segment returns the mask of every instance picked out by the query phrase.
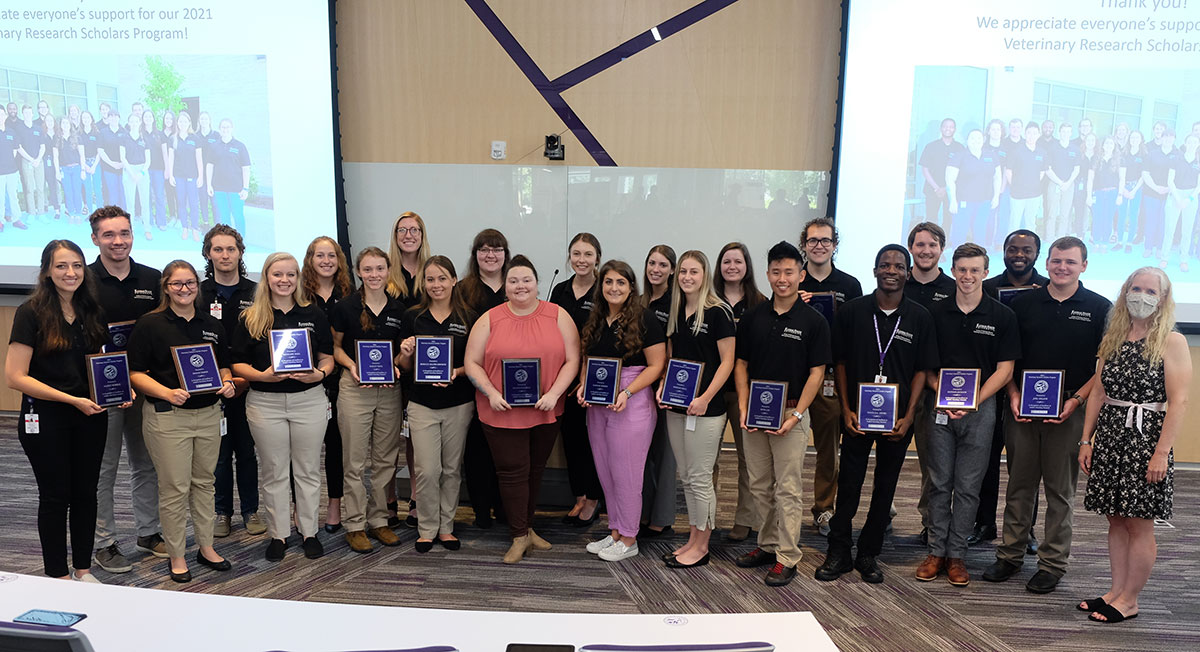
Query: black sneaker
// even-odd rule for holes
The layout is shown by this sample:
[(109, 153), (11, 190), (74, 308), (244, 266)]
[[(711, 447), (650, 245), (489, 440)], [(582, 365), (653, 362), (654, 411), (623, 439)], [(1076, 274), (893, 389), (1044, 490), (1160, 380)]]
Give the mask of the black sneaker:
[(305, 557), (309, 559), (318, 559), (324, 555), (324, 550), (322, 544), (314, 537), (306, 537), (302, 543), (302, 547)]
[(776, 564), (776, 557), (775, 553), (769, 553), (757, 547), (750, 552), (740, 556), (735, 560), (735, 564), (739, 567), (744, 568), (750, 568), (772, 564)]
[(814, 575), (815, 579), (822, 581), (833, 581), (837, 579), (842, 575), (851, 571), (853, 566), (848, 552), (841, 550), (836, 551), (830, 551), (827, 555), (823, 564), (817, 568)]
[(787, 567), (780, 563), (776, 563), (766, 576), (764, 581), (766, 585), (774, 587), (781, 587), (791, 582), (796, 573), (795, 566)]
[(139, 551), (152, 555), (158, 558), (168, 558), (169, 556), (163, 539), (160, 533), (156, 533), (151, 535), (137, 538), (135, 548)]
[(281, 539), (272, 539), (266, 548), (265, 553), (265, 559), (270, 562), (278, 562), (283, 559), (287, 545), (286, 541)]
[(884, 582), (884, 576), (877, 563), (876, 557), (872, 555), (866, 555), (860, 553), (854, 564), (855, 569), (859, 572), (864, 582), (877, 584)]
[(1049, 572), (1043, 569), (1039, 569), (1030, 579), (1026, 585), (1026, 589), (1030, 592), (1037, 594), (1046, 594), (1054, 591), (1059, 583), (1060, 578)]

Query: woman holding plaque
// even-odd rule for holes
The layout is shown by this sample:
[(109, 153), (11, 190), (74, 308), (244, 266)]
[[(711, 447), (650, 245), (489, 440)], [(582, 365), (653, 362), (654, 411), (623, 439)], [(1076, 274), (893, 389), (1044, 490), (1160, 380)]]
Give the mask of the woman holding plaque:
[(452, 262), (444, 256), (432, 256), (423, 266), (423, 295), (419, 304), (405, 312), (401, 326), (400, 363), (404, 369), (415, 372), (417, 354), (418, 338), (448, 338), (450, 342), (449, 382), (432, 383), (417, 375), (409, 392), (408, 417), (414, 454), (413, 479), (413, 496), (417, 504), (418, 538), (414, 548), (422, 554), (431, 550), (435, 539), (448, 550), (458, 550), (461, 544), (454, 534), (454, 519), (459, 500), (463, 455), (469, 427), (475, 412), (474, 391), (464, 369), (464, 358), (469, 328), (473, 317), (457, 289), (457, 275)]
[(707, 258), (701, 251), (686, 251), (680, 258), (671, 299), (670, 319), (667, 331), (669, 358), (702, 363), (698, 381), (686, 407), (673, 396), (674, 377), (666, 378), (658, 393), (659, 405), (666, 403), (666, 427), (688, 507), (690, 530), (688, 542), (663, 559), (668, 567), (685, 568), (708, 564), (709, 541), (716, 518), (716, 496), (713, 484), (713, 471), (725, 429), (727, 410), (722, 393), (734, 367), (736, 330), (732, 310), (713, 290)]
[[(567, 464), (568, 478), (577, 502), (563, 518), (564, 523), (579, 527), (590, 526), (598, 516), (600, 499), (603, 495), (596, 471), (587, 433), (586, 410), (576, 401), (567, 400), (564, 407), (563, 426), (563, 448)], [(568, 311), (578, 329), (582, 330), (593, 307), (593, 289), (596, 283), (596, 270), (601, 253), (600, 243), (593, 234), (584, 232), (575, 235), (568, 247), (568, 263), (574, 274), (552, 288), (549, 300)]]
[[(250, 381), (246, 409), (248, 421), (260, 460), (270, 540), (265, 552), (267, 561), (282, 561), (291, 529), (289, 521), (289, 467), (294, 481), (297, 518), (305, 556), (315, 560), (325, 552), (316, 537), (319, 511), (321, 446), (330, 405), (322, 383), (334, 369), (332, 333), (328, 321), (321, 309), (310, 301), (301, 281), (299, 266), (292, 255), (280, 251), (267, 256), (252, 305), (243, 312), (232, 337), (233, 373)], [(311, 363), (310, 370), (276, 371), (275, 340), (280, 342), (278, 358), (290, 366), (301, 367)]]
[[(5, 366), (7, 386), (22, 393), (17, 433), (21, 445), (30, 462), (38, 487), (38, 530), (45, 574), (50, 577), (100, 583), (90, 572), (96, 524), (97, 489), (101, 460), (106, 442), (107, 414), (90, 396), (87, 355), (100, 352), (107, 339), (107, 330), (96, 296), (96, 276), (86, 265), (82, 250), (69, 240), (53, 240), (44, 248), (32, 295), (15, 311)], [(69, 571), (67, 563), (68, 516), (74, 572)]]
[(1182, 428), (1193, 369), (1185, 337), (1175, 330), (1172, 284), (1166, 274), (1155, 267), (1142, 267), (1126, 280), (1114, 305), (1098, 354), (1098, 384), (1088, 402), (1078, 458), (1081, 469), (1088, 477), (1084, 508), (1105, 515), (1109, 522), (1108, 538), (1112, 585), (1103, 596), (1077, 604), (1094, 622), (1115, 623), (1138, 616), (1138, 597), (1147, 582), (1156, 558), (1155, 519), (1171, 519), (1173, 504), (1173, 444)]
[(220, 450), (222, 411), (219, 398), (232, 398), (236, 390), (230, 371), (229, 345), (222, 323), (200, 307), (199, 277), (190, 263), (177, 259), (163, 268), (160, 305), (140, 318), (130, 336), (128, 351), (132, 387), (147, 398), (143, 405), (143, 429), (145, 441), (158, 476), (160, 520), (169, 557), (168, 570), (171, 579), (182, 584), (193, 579), (185, 557), (187, 514), (190, 507), (197, 547), (196, 563), (218, 571), (230, 570), (231, 564), (214, 550), (214, 474)]
[[(394, 361), (398, 353), (401, 321), (405, 308), (401, 300), (386, 292), (390, 268), (388, 256), (379, 248), (367, 247), (357, 255), (355, 267), (362, 284), (359, 290), (337, 303), (331, 314), (335, 361), (345, 370), (340, 374), (337, 417), (345, 474), (341, 484), (346, 490), (345, 537), (352, 551), (366, 554), (374, 550), (368, 536), (387, 546), (397, 546), (401, 541), (389, 527), (385, 486), (395, 473), (395, 463), (399, 449), (402, 413)], [(362, 479), (369, 462), (373, 490), (368, 495)], [(371, 352), (381, 359), (371, 365)], [(329, 447), (327, 443), (326, 465), (329, 466)]]
[[(578, 373), (579, 349), (578, 333), (569, 314), (554, 304), (538, 299), (537, 271), (525, 256), (517, 255), (504, 273), (507, 301), (483, 314), (471, 330), (465, 355), (465, 370), (477, 390), (476, 405), (500, 481), (500, 495), (509, 524), (512, 545), (502, 561), (517, 564), (530, 549), (547, 550), (551, 546), (530, 528), (545, 465), (559, 433), (558, 419), (562, 413), (562, 399)], [(530, 392), (537, 396), (532, 405), (514, 406), (510, 403)]]
[[(713, 275), (713, 288), (716, 294), (730, 306), (736, 324), (746, 312), (767, 299), (757, 288), (751, 257), (746, 246), (739, 242), (732, 242), (723, 247), (718, 257), (718, 268)], [(736, 542), (745, 540), (750, 534), (754, 526), (761, 523), (761, 519), (757, 517), (749, 486), (743, 443), (743, 432), (740, 426), (740, 411), (734, 379), (731, 375), (724, 389), (724, 397), (729, 425), (733, 434), (738, 461), (737, 474), (737, 500), (733, 526), (726, 535), (727, 540)]]
[[(660, 411), (657, 420), (643, 474), (642, 507), (640, 536), (651, 538), (673, 534), (672, 526), (676, 516), (676, 462), (671, 451), (665, 427), (665, 419)], [(676, 259), (675, 251), (665, 243), (650, 248), (644, 263), (643, 290), (642, 300), (648, 312), (657, 318), (662, 331), (666, 331), (670, 307), (670, 291), (675, 271)]]
[(594, 295), (594, 306), (580, 338), (585, 357), (617, 358), (621, 362), (615, 399), (610, 405), (588, 405), (587, 385), (591, 380), (586, 360), (576, 398), (587, 410), (589, 439), (606, 503), (610, 534), (598, 541), (588, 544), (587, 551), (613, 563), (639, 554), (637, 541), (642, 503), (643, 474), (657, 420), (652, 385), (661, 376), (666, 357), (665, 336), (659, 321), (649, 310), (638, 294), (636, 274), (628, 264), (615, 260), (604, 263), (599, 272), (599, 285)]
[[(306, 294), (330, 321), (334, 308), (342, 298), (349, 296), (353, 291), (353, 283), (344, 252), (333, 239), (327, 236), (319, 236), (310, 243), (307, 249), (301, 274)], [(341, 529), (341, 501), (344, 495), (343, 445), (338, 416), (339, 384), (338, 380), (340, 367), (336, 367), (324, 383), (333, 415), (328, 419), (324, 436), (325, 454), (325, 468), (328, 499), (326, 523), (323, 529), (332, 534)]]

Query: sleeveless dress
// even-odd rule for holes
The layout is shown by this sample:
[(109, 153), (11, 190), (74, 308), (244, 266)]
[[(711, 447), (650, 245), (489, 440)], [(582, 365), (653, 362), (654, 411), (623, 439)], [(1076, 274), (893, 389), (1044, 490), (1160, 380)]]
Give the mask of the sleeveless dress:
[[(1173, 502), (1173, 451), (1169, 454), (1165, 479), (1158, 483), (1147, 483), (1145, 474), (1161, 433), (1165, 412), (1143, 409), (1140, 432), (1135, 413), (1132, 426), (1127, 428), (1130, 407), (1102, 405), (1094, 435), (1091, 473), (1088, 479), (1084, 503), (1085, 509), (1109, 516), (1152, 519), (1167, 519), (1171, 517)], [(1104, 366), (1101, 379), (1106, 394), (1109, 398), (1140, 404), (1166, 402), (1164, 367), (1161, 361), (1152, 365), (1143, 358), (1144, 340), (1125, 342)]]

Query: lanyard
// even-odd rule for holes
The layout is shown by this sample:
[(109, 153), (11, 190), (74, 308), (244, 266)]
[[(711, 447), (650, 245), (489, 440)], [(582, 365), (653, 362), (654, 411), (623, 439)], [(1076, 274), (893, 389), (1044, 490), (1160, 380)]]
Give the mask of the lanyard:
[(879, 351), (879, 375), (883, 375), (883, 366), (886, 355), (896, 335), (902, 318), (898, 314), (896, 323), (885, 347), (881, 342), (878, 325), (877, 315), (873, 315), (873, 319), (878, 353)]

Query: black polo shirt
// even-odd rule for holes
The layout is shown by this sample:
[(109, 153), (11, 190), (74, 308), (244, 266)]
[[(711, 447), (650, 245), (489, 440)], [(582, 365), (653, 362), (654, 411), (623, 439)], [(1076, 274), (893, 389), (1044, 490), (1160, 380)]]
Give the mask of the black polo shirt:
[[(887, 378), (887, 382), (899, 385), (897, 412), (900, 417), (905, 413), (912, 393), (911, 380), (918, 371), (938, 369), (939, 363), (935, 329), (929, 311), (912, 299), (903, 299), (895, 311), (888, 315), (879, 309), (873, 293), (848, 302), (836, 315), (834, 345), (836, 362), (845, 365), (851, 406), (857, 406), (857, 383), (873, 383), (879, 370), (880, 346), (886, 349), (883, 365), (883, 373)], [(876, 334), (876, 323), (878, 328), (878, 341)]]
[[(80, 140), (77, 135), (61, 139), (55, 146), (59, 151), (59, 165), (63, 168), (80, 164), (79, 150)], [(75, 171), (77, 177), (79, 171)]]
[(1200, 178), (1200, 155), (1197, 155), (1189, 162), (1186, 158), (1185, 154), (1181, 152), (1175, 161), (1173, 169), (1175, 170), (1175, 187), (1180, 190), (1191, 190), (1197, 188), (1197, 183)]
[(798, 400), (813, 367), (822, 367), (832, 362), (830, 328), (823, 316), (797, 297), (795, 304), (784, 314), (777, 313), (772, 298), (747, 311), (737, 325), (736, 358), (747, 362), (749, 379), (754, 380), (787, 381), (789, 401)]
[[(944, 182), (947, 163), (952, 154), (959, 152), (965, 148), (961, 143), (952, 140), (950, 144), (946, 144), (940, 137), (927, 144), (923, 150), (918, 164), (930, 171), (930, 175), (938, 182), (939, 188)], [(926, 191), (933, 190), (927, 181), (925, 187)]]
[(409, 294), (403, 297), (397, 297), (406, 309), (413, 307), (419, 304), (423, 297), (416, 289), (415, 276), (411, 274), (401, 264), (400, 272)]
[(137, 263), (130, 258), (130, 273), (123, 279), (119, 279), (109, 273), (98, 256), (89, 266), (98, 278), (98, 300), (104, 312), (104, 320), (109, 323), (135, 320), (159, 305), (161, 273), (156, 269)]
[(0, 132), (0, 175), (12, 174), (18, 171), (17, 153), (18, 143), (18, 138), (13, 129), (8, 128)]
[[(333, 355), (332, 334), (326, 314), (312, 302), (308, 306), (295, 306), (286, 313), (278, 309), (273, 309), (273, 323), (271, 329), (309, 328), (315, 369), (319, 354)], [(244, 320), (239, 320), (236, 328), (231, 337), (232, 362), (249, 364), (258, 371), (264, 371), (272, 366), (269, 333), (261, 339), (252, 339), (246, 328)], [(294, 378), (276, 382), (251, 382), (251, 388), (262, 392), (285, 393), (304, 391), (321, 383), (304, 383)]]
[(494, 290), (480, 278), (463, 280), (463, 289), (469, 285), (476, 294), (465, 294), (469, 307), (475, 315), (480, 316), (492, 309), (506, 302), (505, 284), (501, 283), (498, 289)]
[(22, 122), (16, 131), (19, 145), (29, 157), (34, 158), (38, 157), (40, 151), (44, 156), (45, 139), (43, 127), (36, 121), (30, 126), (26, 126)]
[(903, 290), (905, 298), (915, 301), (929, 310), (933, 304), (954, 296), (956, 289), (956, 284), (953, 278), (939, 268), (937, 277), (928, 283), (921, 283), (911, 276), (908, 279)]
[(666, 342), (665, 332), (659, 321), (650, 309), (645, 309), (642, 316), (642, 339), (641, 348), (635, 351), (628, 352), (623, 349), (618, 325), (620, 321), (614, 320), (612, 324), (603, 323), (597, 340), (588, 350), (584, 352), (586, 356), (621, 358), (623, 367), (638, 366), (646, 366), (647, 362), (644, 353), (645, 348)]
[(985, 280), (982, 285), (984, 292), (991, 298), (999, 300), (998, 290), (1001, 288), (1018, 287), (1030, 287), (1035, 285), (1039, 287), (1044, 287), (1049, 284), (1049, 279), (1041, 274), (1034, 267), (1028, 283), (1024, 286), (1015, 286), (1008, 277), (1006, 270)]
[(250, 166), (251, 162), (245, 144), (236, 139), (232, 139), (228, 142), (218, 141), (210, 145), (206, 152), (205, 165), (212, 164), (213, 168), (212, 178), (210, 182), (214, 191), (229, 192), (240, 192), (243, 188), (242, 168)]
[(128, 163), (132, 165), (141, 165), (147, 162), (146, 156), (148, 148), (147, 137), (143, 134), (139, 133), (138, 137), (134, 138), (130, 133), (124, 133), (120, 141), (120, 146), (125, 149), (125, 158)]
[(817, 280), (806, 266), (806, 272), (805, 279), (798, 285), (798, 289), (812, 293), (831, 292), (835, 294), (835, 300), (838, 310), (847, 301), (862, 296), (863, 294), (860, 282), (853, 276), (833, 266), (829, 275), (823, 280)]
[(175, 137), (170, 142), (171, 146), (174, 151), (172, 160), (173, 164), (172, 176), (176, 178), (177, 185), (188, 179), (195, 179), (199, 176), (196, 160), (196, 150), (200, 147), (202, 140), (195, 134), (190, 134), (184, 138)]
[[(690, 317), (685, 318), (683, 314), (684, 310), (682, 305), (678, 316), (675, 330), (670, 337), (671, 349), (671, 357), (703, 363), (702, 374), (697, 394), (703, 394), (709, 387), (721, 362), (718, 346), (718, 341), (736, 336), (736, 329), (731, 312), (726, 305), (708, 307), (704, 312), (704, 321), (698, 334), (692, 334), (695, 323), (695, 313)], [(726, 413), (726, 403), (720, 395), (711, 400), (706, 411), (702, 416), (719, 416)], [(686, 409), (671, 407), (671, 410), (682, 414), (686, 413)], [(733, 375), (731, 367), (730, 378)]]
[(241, 313), (252, 304), (256, 290), (257, 284), (246, 277), (241, 277), (237, 285), (233, 286), (226, 286), (218, 284), (214, 277), (207, 277), (200, 283), (201, 309), (214, 317), (220, 314), (219, 318), (227, 334), (233, 334)]
[[(100, 135), (98, 140), (99, 146), (110, 160), (115, 163), (120, 163), (120, 147), (124, 139), (125, 133), (119, 130), (115, 132), (106, 126), (100, 130)], [(107, 163), (101, 162), (102, 170), (111, 173), (120, 173), (121, 170), (112, 166)]]
[(1134, 153), (1128, 153), (1123, 156), (1120, 163), (1126, 168), (1126, 182), (1127, 186), (1133, 186), (1140, 180), (1142, 172), (1145, 167), (1145, 158), (1144, 147), (1142, 151)]
[(951, 155), (947, 163), (947, 167), (954, 167), (959, 170), (956, 182), (956, 199), (961, 202), (969, 201), (973, 202), (990, 201), (995, 193), (995, 172), (1001, 161), (997, 149), (985, 147), (978, 158), (965, 149)]
[[(128, 348), (129, 368), (131, 372), (146, 372), (151, 378), (170, 390), (182, 387), (170, 347), (209, 343), (213, 345), (218, 368), (229, 368), (231, 363), (228, 340), (223, 324), (199, 307), (191, 320), (185, 320), (169, 307), (165, 310), (148, 313), (140, 318), (131, 333)], [(180, 408), (195, 409), (214, 405), (221, 398), (215, 393), (193, 394)], [(155, 404), (165, 401), (147, 396), (148, 401)]]
[(1046, 150), (1040, 145), (1031, 150), (1025, 143), (1012, 150), (1006, 160), (1006, 165), (1011, 174), (1010, 196), (1014, 199), (1026, 199), (1040, 196), (1043, 191), (1043, 172), (1048, 168)]
[(361, 293), (355, 292), (337, 303), (330, 313), (330, 323), (333, 330), (343, 334), (342, 349), (352, 360), (356, 360), (356, 351), (355, 342), (359, 340), (389, 340), (393, 342), (393, 356), (398, 355), (401, 338), (402, 316), (407, 308), (402, 301), (385, 293), (387, 300), (380, 313), (376, 314), (366, 307), (367, 314), (373, 328), (364, 331), (360, 317), (365, 309)]
[(671, 294), (669, 290), (663, 294), (659, 299), (650, 302), (646, 308), (646, 312), (653, 315), (657, 320), (662, 331), (665, 333), (666, 327), (669, 321), (670, 305), (670, 298)]
[(25, 302), (18, 307), (14, 315), (9, 343), (22, 343), (33, 349), (28, 372), (31, 377), (72, 396), (87, 398), (90, 394), (85, 355), (99, 353), (99, 349), (89, 351), (84, 334), (82, 320), (77, 317), (73, 324), (68, 324), (63, 320), (70, 343), (68, 349), (49, 352), (42, 346), (40, 334), (41, 322), (29, 303)]
[[(438, 322), (428, 309), (419, 311), (415, 308), (411, 308), (402, 315), (401, 339), (418, 336), (452, 337), (453, 363), (454, 368), (463, 367), (470, 324), (463, 318), (451, 314), (442, 322)], [(465, 373), (459, 375), (449, 387), (436, 387), (432, 384), (420, 383), (412, 383), (411, 387), (406, 387), (410, 401), (431, 409), (442, 409), (459, 406), (473, 401), (476, 392)]]
[(595, 287), (595, 283), (580, 297), (576, 298), (572, 285), (575, 275), (555, 285), (550, 293), (549, 301), (563, 308), (570, 315), (578, 330), (582, 330), (593, 308), (592, 298)]
[(1011, 309), (985, 294), (976, 308), (967, 314), (962, 313), (954, 299), (939, 302), (931, 310), (939, 341), (939, 357), (942, 368), (977, 368), (981, 370), (980, 387), (995, 371), (998, 362), (1018, 359), (1021, 354), (1021, 344), (1015, 315)]
[[(1164, 154), (1161, 147), (1155, 147), (1149, 151), (1146, 158), (1144, 171), (1149, 173), (1150, 177), (1156, 185), (1167, 186), (1168, 173), (1170, 169), (1176, 165), (1176, 160), (1181, 156), (1176, 149)], [(1147, 186), (1144, 191), (1149, 196), (1158, 199), (1165, 199), (1167, 194), (1158, 192)]]
[(1065, 181), (1070, 177), (1074, 169), (1082, 164), (1079, 150), (1072, 143), (1065, 146), (1056, 140), (1049, 148), (1049, 167), (1060, 181)]
[(97, 151), (100, 145), (101, 134), (99, 128), (94, 124), (91, 131), (86, 133), (81, 130), (79, 134), (80, 143), (84, 145), (84, 156), (88, 159), (94, 159), (97, 155)]
[(1093, 191), (1117, 189), (1119, 184), (1119, 160), (1110, 159), (1106, 161), (1101, 160), (1094, 170)]
[(167, 140), (166, 134), (161, 131), (155, 131), (145, 136), (146, 146), (150, 149), (151, 155), (149, 170), (165, 170), (165, 160), (162, 146)]
[[(1010, 306), (1017, 318), (1020, 334), (1022, 355), (1014, 373), (1019, 374), (1022, 369), (1060, 369), (1066, 371), (1063, 388), (1069, 397), (1091, 378), (1095, 371), (1098, 348), (1102, 339), (1111, 302), (1102, 296), (1083, 287), (1082, 283), (1070, 298), (1060, 302), (1054, 299), (1046, 286), (1024, 293), (1013, 300)], [(1020, 376), (1015, 374), (1014, 378), (1019, 384)]]

